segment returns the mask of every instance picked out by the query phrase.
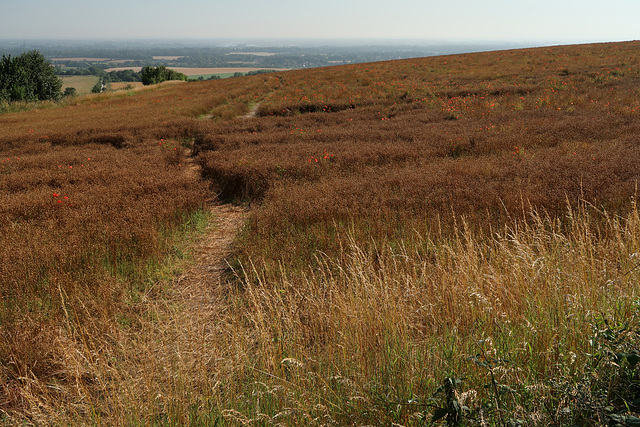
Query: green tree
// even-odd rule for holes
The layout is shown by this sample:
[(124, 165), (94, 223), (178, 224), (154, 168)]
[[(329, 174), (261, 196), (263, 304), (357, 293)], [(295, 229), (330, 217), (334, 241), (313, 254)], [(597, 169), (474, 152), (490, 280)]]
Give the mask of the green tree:
[(142, 69), (141, 74), (141, 80), (144, 85), (158, 84), (168, 80), (182, 80), (186, 81), (187, 77), (186, 75), (167, 68), (164, 66), (155, 67), (147, 66)]
[(106, 72), (102, 69), (94, 65), (88, 68), (88, 73), (91, 75), (99, 76), (100, 77), (104, 75), (105, 73)]
[(77, 91), (75, 87), (66, 87), (63, 94), (64, 97), (70, 97), (75, 96), (77, 95)]
[(94, 93), (98, 93), (102, 92), (102, 82), (101, 80), (97, 80), (99, 81), (92, 87), (91, 92)]
[(59, 99), (62, 95), (61, 89), (62, 85), (62, 80), (55, 73), (55, 69), (38, 51), (34, 50), (13, 58), (10, 56), (3, 55), (0, 61), (0, 99), (10, 101), (29, 101)]

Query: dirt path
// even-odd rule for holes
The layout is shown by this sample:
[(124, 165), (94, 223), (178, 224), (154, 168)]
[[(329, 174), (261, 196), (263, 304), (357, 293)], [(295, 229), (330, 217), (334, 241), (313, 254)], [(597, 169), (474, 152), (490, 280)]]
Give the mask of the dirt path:
[[(212, 204), (208, 208), (212, 214), (209, 224), (198, 237), (191, 249), (193, 256), (181, 272), (161, 284), (165, 291), (155, 293), (153, 286), (138, 304), (145, 314), (139, 317), (135, 327), (124, 327), (114, 330), (114, 346), (105, 346), (105, 354), (98, 357), (91, 346), (78, 348), (72, 339), (63, 350), (69, 371), (82, 373), (82, 378), (95, 378), (96, 390), (82, 386), (82, 405), (77, 405), (85, 415), (92, 412), (95, 404), (104, 409), (104, 425), (121, 424), (124, 412), (139, 410), (141, 414), (151, 414), (174, 405), (179, 408), (191, 407), (195, 401), (188, 400), (196, 396), (210, 396), (216, 385), (215, 377), (228, 369), (225, 351), (229, 348), (224, 320), (230, 310), (224, 273), (228, 267), (227, 258), (232, 253), (234, 240), (249, 216), (248, 208), (225, 204)], [(200, 179), (200, 168), (192, 157), (185, 157), (187, 172), (194, 179)], [(45, 423), (59, 425), (74, 425), (66, 419), (61, 422)], [(95, 348), (103, 349), (101, 339), (95, 341)]]
[[(237, 116), (237, 117), (245, 119), (249, 119), (254, 117), (257, 115), (257, 111), (259, 106), (259, 104), (254, 104), (250, 109), (250, 111), (243, 115), (241, 115)], [(208, 114), (200, 116), (201, 119), (213, 119), (214, 115), (212, 114)]]
[[(199, 238), (194, 248), (194, 262), (191, 268), (187, 271), (177, 280), (178, 290), (186, 302), (190, 304), (207, 305), (207, 294), (219, 285), (222, 278), (222, 274), (228, 266), (226, 258), (232, 252), (234, 239), (249, 216), (249, 208), (227, 204), (211, 204), (208, 208), (213, 217), (212, 221)], [(188, 157), (186, 161), (188, 174), (194, 179), (200, 179), (200, 167), (192, 157)]]
[(257, 102), (255, 105), (251, 107), (250, 111), (246, 114), (241, 117), (247, 119), (248, 119), (256, 116), (259, 105)]
[(211, 223), (205, 230), (194, 248), (194, 262), (191, 268), (182, 274), (177, 281), (177, 290), (187, 304), (201, 308), (212, 305), (211, 296), (221, 283), (223, 273), (228, 267), (227, 258), (232, 251), (234, 239), (248, 217), (249, 212), (247, 208), (228, 204), (211, 206), (210, 210), (213, 215), (213, 219)]

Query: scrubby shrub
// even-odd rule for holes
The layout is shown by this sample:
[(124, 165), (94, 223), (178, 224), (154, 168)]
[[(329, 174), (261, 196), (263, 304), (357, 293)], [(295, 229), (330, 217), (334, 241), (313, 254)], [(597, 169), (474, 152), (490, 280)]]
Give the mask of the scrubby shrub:
[(187, 76), (183, 74), (167, 68), (164, 66), (155, 67), (147, 66), (142, 69), (141, 74), (141, 80), (144, 85), (148, 85), (157, 84), (170, 80), (180, 80), (185, 81), (187, 80)]

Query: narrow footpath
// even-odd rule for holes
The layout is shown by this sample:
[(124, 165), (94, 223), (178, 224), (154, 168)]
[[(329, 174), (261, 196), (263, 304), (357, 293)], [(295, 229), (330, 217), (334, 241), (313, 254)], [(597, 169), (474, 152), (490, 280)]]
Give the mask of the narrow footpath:
[(212, 304), (209, 300), (212, 289), (219, 286), (222, 278), (223, 272), (228, 268), (227, 257), (232, 251), (233, 240), (248, 217), (249, 212), (248, 208), (227, 204), (210, 206), (210, 211), (213, 217), (211, 224), (204, 230), (193, 250), (194, 261), (192, 267), (182, 274), (177, 280), (177, 289), (182, 295), (185, 300), (193, 304), (204, 305)]

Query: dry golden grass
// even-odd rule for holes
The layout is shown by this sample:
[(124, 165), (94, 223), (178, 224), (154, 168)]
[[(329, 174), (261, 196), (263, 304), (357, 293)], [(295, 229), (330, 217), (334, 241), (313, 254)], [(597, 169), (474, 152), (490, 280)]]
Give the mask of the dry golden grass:
[(109, 83), (109, 89), (115, 90), (119, 90), (127, 88), (137, 89), (141, 89), (145, 86), (140, 82), (111, 82), (113, 83)]
[[(575, 423), (586, 413), (570, 387), (583, 387), (593, 362), (592, 329), (598, 315), (616, 322), (635, 321), (640, 233), (637, 205), (640, 58), (637, 42), (472, 54), (296, 71), (220, 81), (169, 85), (137, 91), (79, 97), (65, 104), (0, 116), (0, 195), (0, 276), (2, 280), (0, 314), (0, 410), (11, 421), (39, 424), (354, 425), (379, 424), (424, 425), (434, 411), (431, 396), (445, 377), (464, 377), (467, 404), (478, 409), (497, 400), (485, 386), (489, 373), (471, 361), (475, 355), (509, 360), (489, 372), (516, 390), (503, 396), (503, 413), (533, 425)], [(205, 273), (207, 263), (167, 280), (178, 269), (160, 261), (168, 256), (183, 264), (177, 236), (194, 227), (206, 202), (216, 194), (219, 200), (254, 207), (234, 247), (226, 276)], [(591, 424), (608, 422), (600, 409), (593, 409)], [(197, 179), (189, 162), (198, 162), (207, 181)], [(499, 424), (497, 411), (484, 412)]]
[[(530, 423), (551, 421), (542, 402), (554, 406), (547, 379), (585, 372), (593, 317), (605, 311), (612, 318), (629, 318), (634, 309), (630, 303), (638, 298), (635, 278), (621, 276), (632, 267), (637, 248), (637, 211), (625, 219), (612, 219), (603, 227), (588, 209), (554, 221), (535, 215), (531, 226), (507, 228), (489, 238), (468, 230), (463, 222), (454, 237), (418, 233), (400, 243), (390, 240), (387, 245), (374, 245), (365, 240), (358, 242), (349, 233), (339, 258), (319, 254), (304, 276), (290, 274), (287, 264), (274, 271), (269, 265), (246, 266), (246, 273), (241, 272), (243, 289), (234, 292), (225, 325), (235, 332), (228, 345), (233, 351), (227, 356), (245, 369), (238, 369), (234, 383), (245, 386), (230, 392), (231, 408), (248, 407), (242, 413), (226, 411), (227, 418), (311, 425), (324, 421), (341, 425), (376, 423), (419, 424), (424, 405), (445, 376), (454, 375), (464, 378), (474, 397), (467, 402), (470, 406), (486, 400), (486, 372), (467, 360), (480, 352), (478, 342), (495, 357), (509, 360), (499, 372), (499, 382), (515, 388), (538, 385), (540, 394), (504, 396), (513, 412)], [(248, 396), (261, 395), (261, 401)]]

